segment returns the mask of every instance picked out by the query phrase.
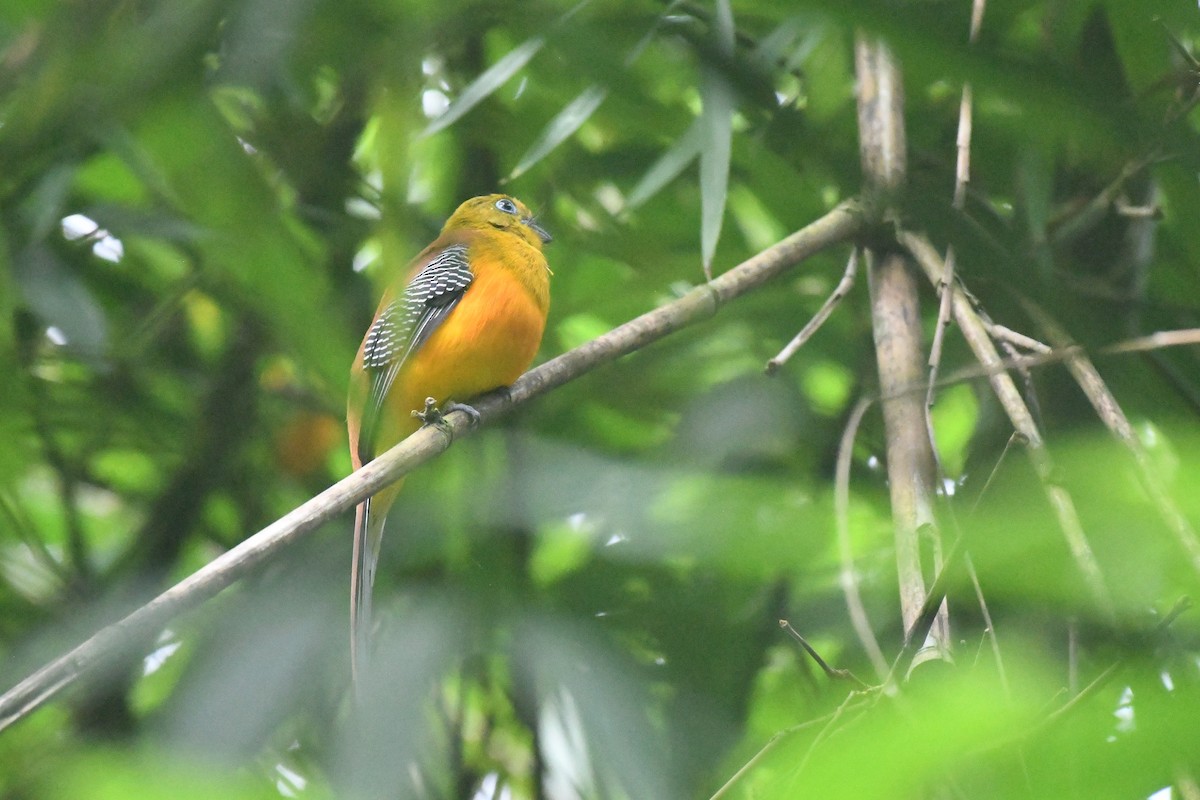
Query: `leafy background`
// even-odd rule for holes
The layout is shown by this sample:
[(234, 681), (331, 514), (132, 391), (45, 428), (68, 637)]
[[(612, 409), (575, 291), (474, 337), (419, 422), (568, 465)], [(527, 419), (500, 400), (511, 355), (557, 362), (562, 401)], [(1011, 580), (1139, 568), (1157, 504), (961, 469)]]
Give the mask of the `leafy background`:
[[(861, 191), (852, 47), (856, 29), (885, 38), (903, 66), (910, 175), (899, 209), (906, 226), (956, 250), (961, 276), (996, 323), (1043, 336), (1020, 303), (1032, 297), (1087, 348), (1197, 323), (1200, 198), (1194, 3), (1132, 0), (988, 2), (979, 41), (968, 44), (969, 2), (476, 3), (415, 0), (8, 1), (0, 9), (0, 671), (7, 686), (349, 472), (342, 424), (347, 367), (386, 277), (429, 240), (460, 199), (501, 188), (527, 201), (553, 233), (554, 304), (541, 358), (570, 349), (748, 257)], [(0, 735), (0, 794), (14, 798), (365, 796), (553, 798), (790, 797), (1199, 797), (1200, 637), (1194, 612), (1163, 617), (1197, 587), (1197, 573), (1117, 445), (1061, 365), (1038, 367), (1027, 384), (1056, 462), (1055, 479), (1072, 493), (1116, 611), (1109, 616), (1087, 592), (1035, 476), (984, 380), (952, 375), (972, 359), (952, 327), (932, 421), (945, 474), (942, 516), (968, 543), (980, 593), (964, 573), (948, 591), (955, 659), (921, 666), (894, 696), (825, 677), (777, 624), (786, 617), (827, 660), (874, 685), (880, 681), (848, 619), (834, 529), (833, 461), (854, 402), (877, 394), (865, 277), (801, 353), (769, 379), (762, 367), (812, 315), (840, 279), (850, 247), (831, 250), (706, 322), (567, 385), (413, 475), (392, 516), (379, 582), (381, 675), (365, 711), (355, 713), (347, 687), (348, 519), (327, 526), (256, 574)], [(1200, 523), (1197, 347), (1097, 358), (1169, 494), (1192, 526)], [(877, 404), (854, 441), (849, 519), (855, 572), (881, 651), (891, 659), (903, 642)], [(975, 88), (972, 178), (964, 211), (952, 211), (959, 96), (964, 79)], [(923, 286), (922, 318), (932, 334), (937, 295)]]

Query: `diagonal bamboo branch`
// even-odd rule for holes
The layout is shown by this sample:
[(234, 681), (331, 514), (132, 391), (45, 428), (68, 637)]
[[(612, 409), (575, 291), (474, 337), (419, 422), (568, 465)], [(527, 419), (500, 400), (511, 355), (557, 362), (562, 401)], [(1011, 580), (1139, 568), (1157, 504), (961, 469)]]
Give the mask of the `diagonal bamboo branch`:
[[(1071, 496), (1055, 477), (1052, 459), (1031, 413), (1010, 375), (1004, 371), (1004, 364), (981, 319), (961, 285), (955, 284), (951, 289), (953, 293), (952, 303), (955, 319), (968, 345), (987, 374), (992, 389), (1014, 428), (1024, 439), (1031, 462), (1055, 514), (1073, 557), (1098, 607), (1110, 617), (1113, 613), (1113, 607), (1097, 560), (1090, 547)], [(903, 231), (899, 236), (901, 244), (906, 247), (926, 273), (929, 280), (936, 286), (943, 276), (942, 259), (926, 237)]]
[(1092, 362), (1082, 350), (1072, 347), (1074, 343), (1069, 336), (1047, 312), (1031, 300), (1022, 299), (1022, 306), (1044, 332), (1047, 338), (1056, 349), (1072, 349), (1066, 359), (1068, 369), (1104, 424), (1131, 455), (1140, 480), (1150, 500), (1175, 538), (1178, 545), (1186, 554), (1194, 570), (1200, 574), (1200, 543), (1195, 530), (1169, 493), (1123, 410)]
[(793, 339), (774, 357), (767, 362), (765, 370), (767, 375), (774, 375), (782, 365), (786, 364), (795, 354), (820, 328), (831, 315), (841, 301), (849, 292), (854, 285), (858, 260), (858, 249), (854, 248), (851, 253), (842, 278), (818, 311)]
[[(447, 415), (445, 427), (428, 426), (247, 539), (119, 621), (104, 628), (73, 649), (50, 662), (0, 696), (0, 732), (51, 700), (82, 675), (104, 668), (177, 615), (203, 603), (315, 529), (449, 448), (454, 440), (470, 433), (468, 416), (458, 410)], [(808, 257), (832, 245), (855, 238), (863, 228), (862, 216), (853, 203), (843, 203), (816, 221), (704, 285), (526, 373), (509, 390), (480, 398), (475, 407), (483, 424), (598, 367), (714, 315), (723, 304), (763, 284)]]
[[(956, 166), (952, 208), (958, 213), (962, 213), (965, 207), (967, 186), (970, 180), (970, 162), (973, 121), (973, 94), (971, 84), (967, 81), (963, 86), (960, 100), (959, 123), (956, 138)], [(955, 253), (952, 245), (947, 248), (944, 264), (943, 278), (938, 285), (940, 296), (939, 309), (928, 361), (929, 376), (926, 406), (932, 410), (945, 333), (951, 314), (951, 294), (948, 288), (955, 282)], [(986, 0), (973, 0), (968, 42), (973, 44), (978, 40)]]

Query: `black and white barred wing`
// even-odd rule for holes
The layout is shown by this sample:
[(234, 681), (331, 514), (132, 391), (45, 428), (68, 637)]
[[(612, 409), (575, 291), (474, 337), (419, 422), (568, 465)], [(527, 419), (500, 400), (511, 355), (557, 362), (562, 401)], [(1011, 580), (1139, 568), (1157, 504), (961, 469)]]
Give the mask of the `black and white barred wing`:
[(378, 317), (367, 333), (364, 349), (364, 367), (369, 377), (369, 394), (365, 405), (359, 439), (359, 458), (363, 464), (375, 457), (375, 439), (381, 409), (397, 375), (409, 357), (421, 347), (455, 308), (474, 278), (469, 265), (467, 244), (453, 244), (440, 251), (417, 273), (401, 295), (392, 301)]

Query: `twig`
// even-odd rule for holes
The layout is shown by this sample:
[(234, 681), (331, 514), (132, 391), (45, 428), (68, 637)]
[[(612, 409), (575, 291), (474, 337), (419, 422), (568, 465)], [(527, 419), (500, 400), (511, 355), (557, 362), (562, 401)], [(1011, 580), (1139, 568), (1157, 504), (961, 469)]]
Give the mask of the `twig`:
[(1036, 735), (1050, 727), (1068, 714), (1093, 695), (1103, 688), (1122, 666), (1122, 662), (1118, 661), (1111, 664), (1098, 676), (1078, 693), (1072, 696), (1060, 707), (1051, 713), (1037, 725), (1030, 735)]
[(1067, 621), (1067, 692), (1070, 697), (1078, 692), (1079, 678), (1079, 625), (1078, 620), (1073, 614)]
[[(1081, 704), (1084, 700), (1098, 692), (1116, 673), (1125, 661), (1120, 659), (1111, 664), (1086, 687), (1041, 721), (1029, 735), (1035, 735), (1045, 730), (1068, 714)], [(1192, 608), (1192, 600), (1185, 596), (1178, 599), (1165, 616), (1155, 625), (1150, 634), (1151, 638), (1160, 635), (1183, 613)]]
[[(945, 332), (951, 318), (951, 302), (953, 294), (951, 288), (955, 283), (954, 251), (952, 246), (947, 248), (942, 278), (937, 287), (939, 294), (939, 309), (928, 360), (929, 372), (925, 403), (927, 409), (932, 409), (944, 344)], [(929, 429), (931, 440), (934, 440), (931, 423)]]
[[(1117, 354), (1143, 352), (1172, 347), (1200, 344), (1200, 328), (1184, 329), (1161, 331), (1130, 339), (1100, 348), (1098, 352), (1104, 354)], [(1082, 348), (1070, 348), (1073, 350)]]
[(722, 800), (732, 788), (771, 751), (784, 739), (820, 724), (826, 728), (845, 713), (866, 706), (869, 701), (862, 697), (853, 703), (848, 702), (856, 695), (852, 693), (836, 710), (820, 717), (801, 723), (776, 733), (740, 768), (711, 796), (710, 800)]
[(853, 683), (861, 690), (870, 690), (870, 686), (855, 676), (850, 670), (831, 667), (793, 626), (787, 619), (780, 619), (779, 624), (781, 628), (800, 644), (805, 651), (831, 680), (847, 680)]
[[(1089, 545), (1070, 494), (1055, 480), (1052, 460), (1028, 407), (1005, 370), (1009, 367), (1001, 359), (979, 315), (961, 287), (957, 283), (953, 288), (953, 305), (956, 322), (980, 365), (979, 374), (987, 375), (992, 388), (1014, 428), (1025, 440), (1027, 452), (1077, 566), (1098, 608), (1110, 618), (1115, 614), (1098, 562)], [(941, 260), (933, 246), (923, 236), (901, 231), (899, 239), (924, 270), (929, 280), (936, 284), (942, 274)], [(1049, 354), (1020, 360), (1048, 358)]]
[[(1044, 353), (1010, 356), (985, 365), (981, 364), (960, 368), (939, 380), (940, 387), (978, 378), (988, 378), (1014, 370), (1045, 366), (1065, 362), (1076, 354), (1088, 352), (1082, 345), (1074, 344), (1061, 348), (1053, 348)], [(1157, 332), (1124, 340), (1092, 349), (1096, 356), (1108, 356), (1147, 352), (1174, 347), (1200, 345), (1200, 327)], [(984, 321), (980, 317), (980, 323), (985, 336), (987, 331)]]
[(817, 749), (830, 735), (835, 725), (850, 706), (855, 694), (851, 693), (842, 702), (822, 727), (806, 750), (795, 770), (796, 775), (802, 774), (812, 755)]
[[(373, 461), (234, 547), (123, 619), (97, 632), (83, 643), (49, 663), (0, 696), (0, 731), (28, 715), (83, 675), (108, 665), (144, 636), (162, 628), (173, 617), (204, 602), (325, 523), (449, 448), (455, 440), (470, 434), (472, 425), (465, 412), (455, 411), (446, 416), (446, 426), (426, 426)], [(855, 237), (862, 229), (862, 216), (852, 203), (845, 203), (787, 238), (673, 302), (645, 314), (524, 374), (507, 392), (484, 396), (474, 403), (482, 425), (598, 367), (711, 316), (725, 303), (773, 278), (818, 251)]]
[[(1195, 571), (1200, 574), (1200, 539), (1167, 490), (1124, 412), (1091, 361), (1081, 349), (1073, 349), (1065, 361), (1068, 369), (1103, 423), (1131, 455), (1141, 482), (1150, 500), (1175, 538), (1177, 544), (1187, 555)], [(1056, 348), (1069, 349), (1073, 343), (1067, 334), (1045, 310), (1029, 299), (1022, 297), (1021, 302), (1026, 311), (1045, 332), (1048, 338)]]
[(94, 576), (78, 500), (78, 478), (76, 470), (60, 447), (51, 425), (46, 421), (46, 410), (48, 406), (42, 381), (35, 379), (30, 386), (34, 401), (30, 410), (36, 432), (41, 441), (46, 460), (54, 470), (60, 504), (63, 509), (70, 574), (66, 586), (71, 592), (86, 592)]
[(18, 539), (29, 551), (34, 558), (61, 585), (69, 584), (71, 577), (67, 568), (57, 560), (47, 547), (46, 543), (38, 533), (22, 507), (5, 488), (0, 488), (0, 518), (6, 519), (8, 528), (16, 533)]
[(983, 320), (990, 335), (998, 341), (1005, 342), (1032, 352), (1043, 353), (1050, 353), (1052, 348), (1037, 340), (989, 320)]
[(1151, 220), (1160, 219), (1163, 215), (1161, 206), (1153, 202), (1143, 205), (1133, 205), (1126, 196), (1122, 195), (1114, 201), (1114, 209), (1118, 215), (1135, 220)]
[(973, 587), (985, 625), (985, 634), (990, 643), (997, 671), (997, 675), (1006, 698), (1011, 699), (1011, 688), (1009, 683), (994, 624), (978, 575), (968, 552), (965, 556), (965, 565)]
[[(970, 150), (972, 134), (973, 104), (971, 83), (967, 82), (962, 87), (956, 145), (955, 183), (951, 208), (960, 214), (965, 207), (967, 188), (970, 178)], [(955, 259), (953, 246), (949, 246), (945, 255), (943, 277), (938, 289), (940, 294), (939, 307), (928, 363), (930, 369), (926, 403), (927, 409), (933, 406), (937, 375), (939, 371), (943, 348), (945, 331), (951, 317), (951, 293), (949, 288), (955, 283)], [(968, 42), (975, 44), (981, 27), (985, 4), (984, 0), (973, 0)], [(932, 427), (930, 433), (932, 439)]]
[(973, 512), (978, 509), (978, 505), (986, 494), (995, 478), (999, 473), (1000, 468), (1007, 456), (1014, 443), (1018, 441), (1025, 443), (1024, 437), (1019, 433), (1014, 431), (1009, 437), (1004, 446), (993, 467), (978, 494), (971, 510)]
[(840, 562), (839, 580), (846, 602), (852, 625), (879, 678), (884, 680), (888, 673), (888, 665), (875, 636), (859, 591), (849, 528), (849, 488), (853, 449), (853, 444), (863, 417), (872, 402), (869, 398), (860, 398), (850, 413), (839, 446), (836, 466), (834, 496), (835, 525)]
[[(1093, 696), (1109, 682), (1119, 671), (1124, 664), (1124, 659), (1120, 658), (1112, 663), (1078, 693), (1070, 697), (1063, 705), (1051, 712), (1043, 719), (1029, 730), (1015, 737), (1017, 741), (1024, 742), (1044, 733), (1076, 709), (1087, 699)], [(1185, 596), (1178, 599), (1171, 609), (1154, 627), (1149, 634), (1151, 638), (1161, 635), (1180, 615), (1192, 607), (1191, 599)], [(1009, 741), (998, 745), (1013, 743)]]
[(985, 0), (973, 0), (969, 40), (973, 44), (977, 39), (981, 28), (983, 16), (986, 4)]
[(1127, 162), (1115, 178), (1083, 207), (1073, 211), (1069, 216), (1059, 221), (1051, 221), (1050, 242), (1058, 247), (1068, 244), (1090, 230), (1116, 203), (1128, 181), (1156, 160), (1157, 152)]
[(767, 362), (766, 375), (773, 375), (810, 339), (829, 317), (833, 311), (854, 285), (857, 268), (858, 248), (853, 248), (845, 272), (834, 290), (814, 316), (788, 344), (774, 357)]

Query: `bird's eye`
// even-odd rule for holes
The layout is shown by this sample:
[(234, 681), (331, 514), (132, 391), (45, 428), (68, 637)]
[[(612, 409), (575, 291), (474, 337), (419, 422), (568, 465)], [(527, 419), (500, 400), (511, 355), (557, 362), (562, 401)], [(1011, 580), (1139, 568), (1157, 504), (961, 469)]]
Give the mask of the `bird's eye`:
[(514, 203), (509, 198), (502, 198), (496, 201), (495, 206), (503, 212), (510, 214), (517, 214), (517, 209)]

